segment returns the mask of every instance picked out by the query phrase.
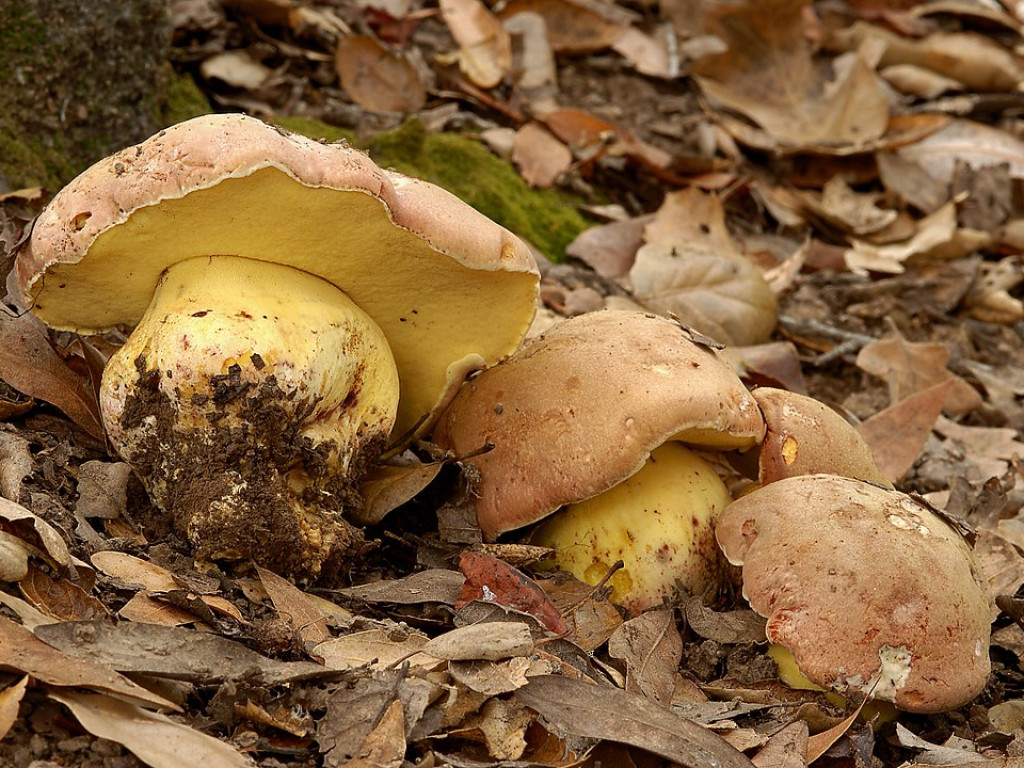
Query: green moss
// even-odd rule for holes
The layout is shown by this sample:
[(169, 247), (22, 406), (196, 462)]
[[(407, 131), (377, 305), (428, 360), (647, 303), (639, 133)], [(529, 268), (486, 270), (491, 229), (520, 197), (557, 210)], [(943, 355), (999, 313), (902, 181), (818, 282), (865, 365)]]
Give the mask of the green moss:
[(0, 4), (0, 80), (7, 80), (15, 75), (10, 64), (24, 55), (30, 54), (46, 44), (47, 40), (45, 27), (26, 2), (15, 0)]
[[(558, 261), (564, 258), (565, 247), (588, 225), (576, 208), (576, 201), (566, 194), (553, 190), (532, 190), (511, 165), (495, 156), (476, 140), (455, 134), (428, 132), (418, 120), (410, 119), (397, 129), (379, 134), (364, 146), (379, 165), (427, 180), (450, 191), (489, 217), (530, 242), (549, 258)], [(345, 139), (356, 146), (353, 134), (314, 120), (299, 118), (287, 118), (280, 121), (282, 127), (316, 138), (332, 140)]]
[(287, 130), (316, 139), (323, 139), (329, 142), (345, 141), (357, 147), (357, 143), (354, 132), (310, 118), (297, 116), (275, 118), (276, 123)]
[(163, 103), (159, 105), (159, 113), (157, 122), (166, 126), (172, 125), (200, 115), (207, 114), (212, 111), (209, 101), (196, 84), (191, 75), (175, 73), (168, 62), (165, 92)]

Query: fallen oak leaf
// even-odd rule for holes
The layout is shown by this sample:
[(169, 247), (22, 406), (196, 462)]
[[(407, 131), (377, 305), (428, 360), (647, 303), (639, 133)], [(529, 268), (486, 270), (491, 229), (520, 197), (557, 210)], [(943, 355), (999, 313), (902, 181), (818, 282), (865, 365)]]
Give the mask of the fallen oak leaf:
[(183, 765), (193, 765), (208, 768), (253, 768), (254, 762), (225, 742), (174, 721), (164, 715), (145, 710), (138, 706), (104, 695), (66, 690), (59, 691), (50, 689), (48, 693), (51, 698), (67, 707), (83, 727), (92, 734), (121, 744), (152, 768), (178, 768)]
[(577, 736), (609, 740), (641, 748), (688, 768), (703, 768), (712, 765), (722, 768), (752, 768), (750, 760), (715, 734), (640, 695), (609, 686), (599, 686), (556, 675), (542, 675), (531, 679), (528, 684), (513, 694), (519, 701), (534, 710), (556, 731)]
[(458, 603), (454, 606), (458, 610), (473, 600), (493, 603), (526, 613), (534, 617), (547, 629), (557, 635), (563, 635), (569, 631), (559, 612), (542, 588), (519, 570), (496, 558), (481, 553), (466, 552), (461, 555), (459, 567), (466, 578)]

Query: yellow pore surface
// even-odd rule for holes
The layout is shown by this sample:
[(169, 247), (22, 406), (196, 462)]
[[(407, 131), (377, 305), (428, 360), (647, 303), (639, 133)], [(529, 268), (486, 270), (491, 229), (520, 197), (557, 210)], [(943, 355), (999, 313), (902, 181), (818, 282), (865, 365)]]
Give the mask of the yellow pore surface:
[(172, 264), (199, 256), (232, 255), (282, 264), (321, 277), (334, 284), (375, 321), (386, 336), (401, 377), (402, 395), (396, 435), (408, 430), (432, 410), (453, 376), (511, 353), (528, 326), (534, 309), (535, 278), (532, 274), (468, 269), (412, 233), (394, 225), (382, 203), (365, 192), (306, 187), (277, 169), (269, 168), (133, 212), (126, 221), (100, 234), (80, 264), (53, 266), (47, 273), (34, 310), (53, 327), (98, 331), (137, 323), (145, 312), (162, 271)]
[(677, 442), (668, 442), (655, 450), (642, 469), (626, 480), (598, 496), (565, 507), (538, 527), (533, 542), (556, 549), (553, 564), (588, 584), (596, 585), (619, 559), (625, 565), (610, 578), (612, 601), (636, 612), (686, 593), (699, 593), (719, 575), (718, 549), (714, 539), (714, 521), (731, 499), (724, 484), (707, 461)]

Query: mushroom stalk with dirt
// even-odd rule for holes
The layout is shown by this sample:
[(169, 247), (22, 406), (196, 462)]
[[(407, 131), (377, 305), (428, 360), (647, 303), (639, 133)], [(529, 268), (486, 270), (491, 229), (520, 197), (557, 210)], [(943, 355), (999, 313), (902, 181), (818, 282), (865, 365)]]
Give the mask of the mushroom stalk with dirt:
[(479, 470), (475, 503), (478, 522), (486, 539), (539, 522), (532, 541), (555, 548), (554, 564), (593, 585), (601, 581), (619, 559), (625, 564), (609, 578), (613, 600), (635, 613), (686, 593), (698, 593), (721, 577), (721, 557), (714, 542), (713, 523), (731, 497), (713, 468), (690, 448), (718, 450), (748, 449), (761, 441), (765, 428), (756, 403), (730, 367), (711, 348), (696, 342), (686, 329), (671, 320), (639, 312), (608, 310), (575, 317), (554, 327), (507, 360), (468, 381), (439, 422), (433, 439)]
[(361, 534), (344, 520), (343, 512), (357, 502), (357, 483), (386, 448), (398, 448), (427, 431), (469, 372), (495, 363), (517, 348), (533, 317), (538, 278), (531, 254), (522, 241), (437, 186), (377, 168), (367, 156), (343, 144), (321, 144), (240, 115), (209, 115), (174, 126), (93, 166), (56, 195), (40, 216), (17, 261), (17, 281), (24, 302), (53, 328), (93, 334), (119, 327), (136, 328), (105, 368), (101, 390), (102, 416), (112, 443), (202, 558), (251, 559), (289, 575), (315, 578), (361, 548)]

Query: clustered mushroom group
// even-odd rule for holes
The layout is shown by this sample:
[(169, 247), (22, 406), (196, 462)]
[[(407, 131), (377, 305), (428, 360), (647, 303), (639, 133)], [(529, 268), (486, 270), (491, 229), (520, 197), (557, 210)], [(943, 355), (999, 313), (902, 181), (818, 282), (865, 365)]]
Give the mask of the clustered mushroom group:
[[(601, 311), (566, 320), (521, 347), (534, 313), (539, 280), (530, 251), (518, 238), (437, 187), (376, 167), (365, 154), (344, 145), (317, 143), (240, 115), (213, 115), (182, 123), (98, 163), (57, 194), (39, 218), (16, 263), (16, 282), (25, 304), (53, 328), (91, 334), (135, 328), (104, 369), (100, 403), (109, 440), (200, 558), (253, 561), (298, 578), (324, 577), (360, 551), (362, 536), (346, 519), (367, 469), (423, 435), (477, 471), (475, 506), (480, 529), (488, 541), (518, 530), (554, 552), (551, 564), (592, 585), (608, 580), (612, 599), (631, 614), (716, 587), (742, 566), (743, 595), (767, 619), (766, 640), (787, 649), (810, 682), (851, 697), (872, 696), (921, 713), (954, 708), (977, 696), (987, 681), (990, 604), (983, 577), (964, 538), (923, 502), (896, 491), (854, 429), (834, 411), (807, 397), (765, 387), (750, 392), (713, 346), (670, 319), (633, 311)], [(754, 489), (734, 501), (715, 464), (750, 467)]]

